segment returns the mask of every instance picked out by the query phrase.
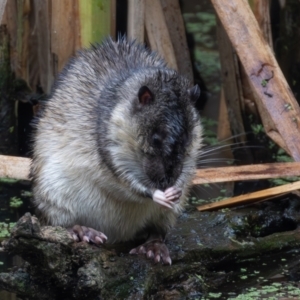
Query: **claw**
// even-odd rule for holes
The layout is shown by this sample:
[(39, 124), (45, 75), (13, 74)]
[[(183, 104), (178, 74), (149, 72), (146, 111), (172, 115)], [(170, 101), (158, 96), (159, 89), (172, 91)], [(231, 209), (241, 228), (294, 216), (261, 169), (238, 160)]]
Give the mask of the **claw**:
[(91, 242), (97, 244), (101, 244), (105, 243), (107, 239), (106, 235), (101, 232), (100, 232), (88, 227), (78, 225), (74, 225), (73, 227), (68, 229), (73, 239), (78, 242), (79, 241), (83, 241), (88, 243)]
[(149, 250), (147, 253), (147, 258), (153, 258), (154, 256), (154, 254), (152, 250)]
[(156, 255), (154, 259), (155, 264), (156, 263), (159, 263), (161, 258), (160, 255)]
[(172, 264), (172, 260), (171, 260), (168, 248), (162, 240), (163, 239), (152, 239), (137, 247), (133, 249), (128, 253), (133, 254), (146, 254), (147, 259), (153, 259), (154, 263), (158, 263), (162, 261), (165, 264), (170, 265)]
[(133, 255), (137, 254), (137, 248), (134, 248), (130, 250), (129, 254)]
[(166, 257), (168, 258), (163, 259), (164, 263), (170, 265), (172, 265), (172, 261), (170, 257)]

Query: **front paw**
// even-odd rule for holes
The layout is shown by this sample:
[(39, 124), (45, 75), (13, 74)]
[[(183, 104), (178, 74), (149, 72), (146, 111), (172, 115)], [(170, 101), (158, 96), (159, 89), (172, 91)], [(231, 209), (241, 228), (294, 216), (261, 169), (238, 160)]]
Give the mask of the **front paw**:
[(74, 240), (78, 242), (80, 241), (91, 242), (95, 244), (101, 244), (105, 243), (107, 239), (106, 235), (101, 232), (100, 232), (88, 227), (78, 225), (74, 225), (72, 228), (68, 228), (68, 230)]
[(182, 189), (181, 189), (177, 187), (173, 186), (164, 191), (156, 190), (155, 191), (153, 194), (153, 201), (165, 207), (170, 208), (172, 209), (174, 204), (177, 204), (179, 201), (182, 194)]
[(158, 263), (161, 261), (165, 264), (171, 265), (172, 264), (172, 260), (171, 260), (169, 251), (165, 243), (159, 239), (155, 239), (147, 242), (137, 247), (132, 249), (129, 253), (133, 255), (135, 254), (139, 254), (145, 255), (149, 259), (153, 259), (154, 263)]
[(164, 193), (167, 200), (172, 202), (174, 203), (178, 203), (182, 194), (182, 189), (179, 188), (175, 186), (168, 188)]

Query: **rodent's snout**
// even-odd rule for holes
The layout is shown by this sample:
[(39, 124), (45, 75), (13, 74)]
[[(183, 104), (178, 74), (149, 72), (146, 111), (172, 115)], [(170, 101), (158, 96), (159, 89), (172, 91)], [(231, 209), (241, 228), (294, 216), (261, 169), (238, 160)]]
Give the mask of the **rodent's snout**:
[(174, 160), (155, 156), (153, 157), (148, 157), (143, 160), (143, 167), (144, 171), (154, 185), (156, 189), (164, 190), (169, 187), (173, 186), (180, 175), (182, 170), (182, 163), (179, 162), (175, 163)]

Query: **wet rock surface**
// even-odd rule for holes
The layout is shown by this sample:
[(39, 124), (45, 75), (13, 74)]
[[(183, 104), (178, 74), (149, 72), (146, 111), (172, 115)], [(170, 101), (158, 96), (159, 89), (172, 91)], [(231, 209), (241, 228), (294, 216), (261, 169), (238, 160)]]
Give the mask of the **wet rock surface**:
[[(190, 207), (179, 219), (178, 224), (167, 236), (166, 242), (169, 247), (173, 262), (172, 266), (155, 265), (143, 257), (127, 254), (134, 244), (108, 245), (97, 247), (90, 244), (73, 242), (66, 230), (59, 227), (40, 226), (39, 221), (28, 213), (23, 216), (12, 231), (10, 238), (3, 243), (4, 250), (22, 257), (25, 261), (23, 268), (12, 269), (9, 273), (0, 273), (0, 288), (15, 292), (21, 299), (200, 299), (212, 291), (217, 292), (228, 289), (229, 283), (248, 277), (248, 284), (252, 285), (264, 274), (268, 273), (272, 277), (279, 272), (267, 264), (276, 258), (281, 260), (284, 254), (293, 252), (300, 248), (300, 232), (298, 228), (300, 216), (300, 200), (295, 196), (288, 196), (287, 198), (236, 209), (201, 213)], [(296, 279), (299, 273), (299, 267), (294, 258), (291, 272)], [(245, 274), (246, 266), (254, 265), (257, 271)], [(241, 288), (247, 286), (240, 284)]]

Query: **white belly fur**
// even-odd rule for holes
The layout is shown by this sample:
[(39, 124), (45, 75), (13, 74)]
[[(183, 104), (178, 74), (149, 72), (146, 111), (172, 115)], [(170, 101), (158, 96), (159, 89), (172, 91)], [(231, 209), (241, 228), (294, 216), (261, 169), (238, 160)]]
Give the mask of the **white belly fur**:
[[(102, 232), (106, 234), (110, 243), (130, 240), (150, 222), (155, 224), (166, 223), (172, 226), (176, 218), (174, 212), (160, 206), (151, 199), (140, 198), (136, 195), (131, 194), (129, 191), (113, 183), (112, 178), (108, 178), (99, 171), (98, 176), (95, 177), (95, 168), (91, 174), (87, 168), (78, 169), (82, 176), (73, 176), (62, 169), (62, 164), (53, 164), (53, 159), (49, 164), (44, 164), (43, 169), (48, 171), (43, 173), (48, 177), (44, 181), (48, 186), (39, 186), (40, 191), (43, 190), (44, 195), (48, 195), (47, 200), (37, 203), (39, 209), (45, 213), (51, 224), (57, 226), (71, 227), (76, 224), (86, 226)], [(50, 169), (52, 175), (49, 176)], [(162, 213), (164, 216), (162, 221)]]

